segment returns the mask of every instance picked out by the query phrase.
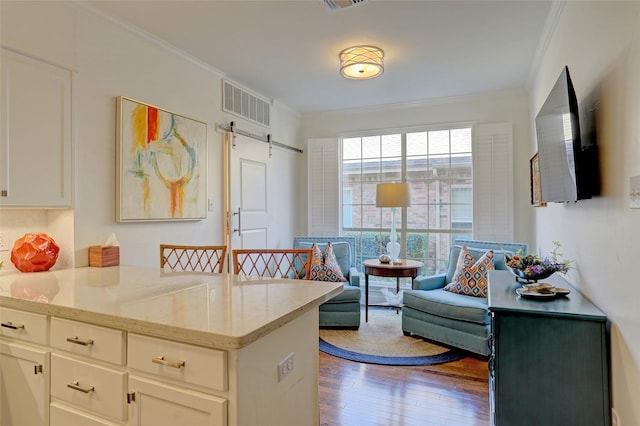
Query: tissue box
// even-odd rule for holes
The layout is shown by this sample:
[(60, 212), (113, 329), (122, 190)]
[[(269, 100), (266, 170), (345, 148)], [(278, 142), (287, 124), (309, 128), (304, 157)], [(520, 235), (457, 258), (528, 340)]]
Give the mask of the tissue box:
[(104, 267), (115, 266), (119, 265), (119, 246), (90, 246), (89, 249), (89, 266), (100, 267)]

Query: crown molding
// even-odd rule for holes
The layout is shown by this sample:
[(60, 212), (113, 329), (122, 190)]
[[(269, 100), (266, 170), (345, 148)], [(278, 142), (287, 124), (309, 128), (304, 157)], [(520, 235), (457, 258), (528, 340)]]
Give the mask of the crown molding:
[(361, 107), (354, 107), (312, 112), (301, 114), (305, 117), (328, 116), (348, 113), (352, 113), (356, 110), (361, 113), (366, 113), (385, 112), (397, 110), (401, 110), (430, 107), (481, 99), (489, 98), (519, 96), (527, 93), (524, 87), (520, 88), (505, 89), (445, 97), (436, 98), (432, 98), (409, 102), (383, 104)]
[(552, 2), (539, 42), (530, 67), (530, 71), (525, 86), (529, 92), (532, 88), (548, 47), (554, 34), (566, 3), (566, 0), (559, 0)]

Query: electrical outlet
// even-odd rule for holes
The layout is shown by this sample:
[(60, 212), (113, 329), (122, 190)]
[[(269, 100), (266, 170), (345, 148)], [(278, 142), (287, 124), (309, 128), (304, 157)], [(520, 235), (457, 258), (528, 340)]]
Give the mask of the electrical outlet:
[(294, 353), (290, 353), (287, 357), (282, 360), (278, 365), (278, 382), (284, 380), (294, 369), (295, 364), (294, 363)]
[(9, 240), (7, 236), (5, 235), (0, 235), (0, 251), (8, 251), (9, 249)]
[(616, 410), (612, 408), (611, 412), (612, 422), (612, 426), (622, 426), (620, 422), (620, 420), (618, 414)]

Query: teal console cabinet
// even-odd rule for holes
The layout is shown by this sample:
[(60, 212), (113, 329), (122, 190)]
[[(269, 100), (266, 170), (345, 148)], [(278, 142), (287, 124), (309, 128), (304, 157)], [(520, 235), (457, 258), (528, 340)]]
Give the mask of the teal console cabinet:
[(602, 312), (557, 274), (544, 281), (571, 290), (570, 295), (550, 300), (536, 300), (520, 298), (515, 291), (521, 284), (516, 282), (512, 274), (506, 271), (490, 271), (488, 301), (491, 320), (489, 375), (491, 426), (611, 426), (610, 411), (607, 318)]

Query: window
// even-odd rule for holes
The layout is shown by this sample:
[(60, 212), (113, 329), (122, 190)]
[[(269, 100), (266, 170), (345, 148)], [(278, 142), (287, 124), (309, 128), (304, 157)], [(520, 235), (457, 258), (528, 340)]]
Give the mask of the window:
[(378, 257), (389, 238), (391, 219), (390, 209), (375, 208), (375, 190), (377, 183), (399, 181), (405, 177), (412, 189), (412, 207), (399, 211), (396, 220), (402, 246), (402, 256), (425, 262), (424, 275), (444, 272), (452, 240), (471, 237), (482, 240), (499, 241), (514, 241), (513, 124), (506, 122), (477, 124), (472, 131), (470, 126), (453, 126), (353, 136), (341, 138), (308, 139), (308, 186), (307, 191), (308, 213), (307, 232), (315, 236), (344, 234), (357, 236), (356, 265), (360, 270), (363, 260)]
[(376, 184), (384, 182), (400, 182), (405, 177), (411, 188), (412, 206), (397, 211), (396, 218), (402, 257), (421, 261), (426, 263), (422, 273), (428, 275), (445, 271), (451, 243), (455, 238), (471, 236), (473, 223), (473, 186), (472, 131), (471, 126), (462, 126), (351, 137), (342, 139), (342, 181), (343, 201), (342, 234), (355, 236), (359, 242), (357, 263), (379, 256), (388, 242), (391, 224), (391, 209), (380, 209), (375, 206)]
[(343, 209), (343, 228), (350, 228), (353, 226), (352, 221), (352, 207), (351, 209), (352, 203), (352, 192), (350, 188), (345, 188), (343, 191), (343, 201), (342, 205)]

